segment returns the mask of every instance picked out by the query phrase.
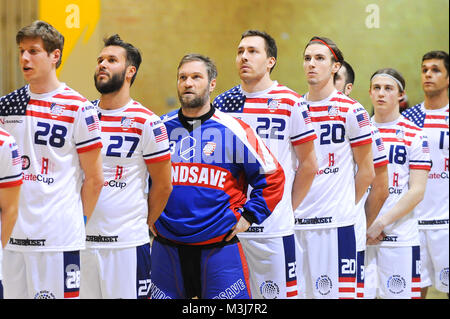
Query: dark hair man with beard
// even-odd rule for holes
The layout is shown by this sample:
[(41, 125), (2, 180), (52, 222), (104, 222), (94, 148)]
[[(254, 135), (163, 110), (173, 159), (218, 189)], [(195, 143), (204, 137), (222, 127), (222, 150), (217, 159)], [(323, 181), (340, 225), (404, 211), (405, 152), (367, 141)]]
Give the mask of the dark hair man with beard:
[[(132, 45), (123, 41), (117, 34), (104, 40), (105, 44), (97, 59), (97, 65), (94, 78), (96, 87), (101, 94), (100, 99), (93, 102), (99, 113), (101, 128), (103, 169), (105, 178), (105, 183), (92, 217), (86, 225), (86, 249), (81, 256), (82, 269), (80, 293), (80, 298), (123, 298), (132, 299), (148, 297), (150, 277), (150, 245), (149, 229), (160, 215), (172, 190), (169, 147), (166, 129), (159, 117), (130, 97), (130, 87), (134, 80), (141, 61), (139, 50)], [(150, 175), (152, 182), (151, 190), (147, 193), (147, 181)]]
[[(181, 107), (162, 117), (167, 130), (171, 150), (173, 190), (163, 212), (154, 225), (156, 236), (152, 246), (151, 299), (188, 299), (196, 297), (203, 299), (250, 299), (250, 294), (248, 266), (237, 234), (247, 230), (252, 223), (259, 225), (269, 217), (282, 197), (285, 179), (283, 169), (254, 130), (244, 122), (220, 111), (212, 106), (210, 96), (216, 85), (217, 70), (210, 58), (199, 54), (188, 54), (182, 58), (177, 71), (177, 89)], [(247, 200), (249, 185), (252, 189)]]

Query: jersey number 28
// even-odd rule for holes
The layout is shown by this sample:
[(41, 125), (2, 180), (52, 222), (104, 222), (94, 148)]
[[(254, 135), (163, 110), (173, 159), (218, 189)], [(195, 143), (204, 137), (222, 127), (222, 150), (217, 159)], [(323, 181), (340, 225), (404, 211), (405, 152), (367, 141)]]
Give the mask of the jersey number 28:
[(44, 122), (38, 122), (36, 126), (40, 129), (35, 132), (34, 139), (35, 144), (41, 145), (45, 145), (49, 144), (51, 146), (59, 148), (63, 147), (65, 143), (65, 137), (67, 134), (67, 128), (63, 126), (56, 124), (51, 125), (51, 124)]

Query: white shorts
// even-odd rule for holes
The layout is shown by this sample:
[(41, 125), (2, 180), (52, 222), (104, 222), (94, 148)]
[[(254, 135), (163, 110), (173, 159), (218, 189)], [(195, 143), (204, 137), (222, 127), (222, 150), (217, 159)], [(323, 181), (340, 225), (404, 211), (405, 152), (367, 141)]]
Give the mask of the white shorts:
[(384, 299), (420, 299), (420, 246), (392, 247), (369, 246), (369, 245), (366, 250), (365, 285), (364, 298), (369, 299), (373, 299), (377, 297)]
[(80, 298), (85, 299), (114, 299), (118, 298), (127, 299), (137, 299), (148, 298), (151, 284), (150, 277), (150, 246), (148, 243), (138, 247), (107, 249), (88, 249), (81, 251), (81, 277)]
[(22, 252), (3, 250), (3, 277), (4, 295), (5, 299), (66, 299), (79, 297), (80, 279), (80, 256), (79, 251), (67, 252)]
[(303, 230), (295, 230), (297, 244), (297, 271), (299, 286), (299, 297), (302, 299), (335, 299), (356, 298), (356, 245), (354, 225), (342, 227), (325, 229)]
[(355, 228), (356, 245), (357, 253), (357, 291), (356, 298), (361, 300), (364, 296), (364, 266), (366, 243), (367, 240), (366, 235), (366, 219), (365, 212), (364, 211), (357, 213), (359, 214), (356, 221)]
[(357, 251), (357, 263), (356, 261), (357, 269), (356, 279), (357, 284), (356, 293), (356, 298), (359, 299), (363, 299), (364, 297), (364, 289), (365, 277), (364, 279), (365, 273), (365, 250), (361, 251)]
[(357, 217), (357, 220), (355, 226), (355, 231), (356, 243), (357, 251), (365, 251), (366, 247), (366, 243), (367, 239), (366, 232), (367, 225), (366, 224), (366, 218), (364, 210), (363, 212), (359, 212), (360, 216)]
[(253, 299), (298, 299), (296, 270), (295, 243), (294, 234), (282, 237), (266, 238), (255, 239), (239, 237), (248, 264), (250, 279), (250, 288)]
[(421, 277), (422, 287), (427, 287), (433, 285), (438, 290), (442, 292), (449, 293), (449, 229), (439, 229), (435, 230), (419, 230), (420, 237)]

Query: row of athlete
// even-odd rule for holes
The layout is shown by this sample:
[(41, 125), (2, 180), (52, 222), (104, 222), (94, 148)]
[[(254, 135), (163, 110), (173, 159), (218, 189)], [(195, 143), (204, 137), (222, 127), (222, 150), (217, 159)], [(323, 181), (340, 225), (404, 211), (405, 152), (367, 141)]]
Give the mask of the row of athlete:
[[(364, 263), (365, 223), (361, 220), (367, 215), (367, 242), (373, 250), (369, 265), (378, 266), (373, 273), (372, 288), (379, 288), (371, 296), (411, 298), (420, 294), (418, 261), (419, 244), (416, 220), (411, 212), (423, 195), (430, 164), (430, 147), (420, 128), (400, 115), (397, 101), (404, 93), (405, 85), (397, 71), (378, 70), (371, 79), (371, 95), (375, 110), (373, 122), (359, 103), (335, 89), (334, 77), (344, 63), (342, 53), (330, 39), (315, 37), (307, 44), (303, 55), (309, 91), (303, 97), (269, 78), (276, 61), (276, 44), (271, 36), (253, 29), (242, 34), (236, 59), (241, 84), (218, 96), (212, 106), (210, 96), (216, 85), (217, 69), (209, 58), (196, 54), (184, 56), (178, 67), (177, 87), (181, 108), (160, 118), (131, 98), (129, 90), (141, 62), (139, 51), (115, 35), (105, 40), (105, 46), (99, 55), (94, 79), (101, 98), (92, 104), (57, 79), (55, 69), (59, 64), (62, 47), (60, 32), (44, 22), (38, 21), (17, 33), (21, 66), (28, 85), (0, 99), (1, 125), (11, 156), (0, 177), (2, 215), (8, 215), (20, 206), (16, 223), (7, 223), (1, 239), (6, 246), (2, 271), (6, 298), (147, 298), (354, 298), (368, 276), (359, 271)], [(23, 181), (19, 166), (36, 175), (50, 175), (54, 181), (51, 185), (39, 182), (38, 178)], [(366, 215), (355, 206), (366, 202)], [(443, 150), (448, 162), (448, 134)], [(149, 226), (155, 239), (150, 248)], [(399, 189), (386, 198), (389, 187)], [(392, 257), (399, 261), (392, 270)], [(49, 38), (59, 45), (51, 47)]]

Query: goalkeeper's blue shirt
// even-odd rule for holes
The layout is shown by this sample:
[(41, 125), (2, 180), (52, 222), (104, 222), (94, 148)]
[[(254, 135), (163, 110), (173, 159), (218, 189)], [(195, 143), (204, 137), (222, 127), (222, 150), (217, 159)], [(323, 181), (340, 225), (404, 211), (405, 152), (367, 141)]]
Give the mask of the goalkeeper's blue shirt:
[[(181, 109), (164, 115), (162, 119), (166, 127), (169, 141), (172, 163), (172, 177), (173, 191), (163, 212), (154, 225), (158, 235), (176, 243), (195, 245), (213, 244), (223, 241), (242, 215), (252, 223), (261, 224), (271, 213), (283, 196), (285, 177), (283, 169), (253, 129), (242, 121), (211, 107), (208, 113), (199, 118), (193, 119), (183, 116)], [(247, 189), (250, 184), (251, 190), (247, 197)]]

